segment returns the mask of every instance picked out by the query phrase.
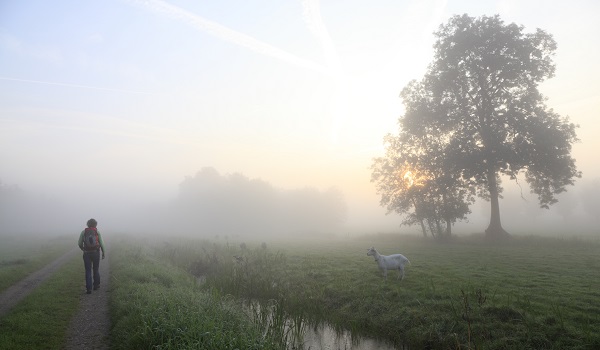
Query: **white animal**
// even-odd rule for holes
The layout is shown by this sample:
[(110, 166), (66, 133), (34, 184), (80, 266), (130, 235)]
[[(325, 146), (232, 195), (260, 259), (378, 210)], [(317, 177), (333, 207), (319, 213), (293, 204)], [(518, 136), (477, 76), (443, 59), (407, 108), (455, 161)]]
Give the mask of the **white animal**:
[(403, 254), (381, 255), (374, 247), (368, 248), (367, 256), (373, 256), (379, 267), (383, 271), (383, 275), (387, 280), (387, 270), (399, 270), (398, 278), (401, 278), (402, 281), (404, 277), (404, 265), (411, 262)]

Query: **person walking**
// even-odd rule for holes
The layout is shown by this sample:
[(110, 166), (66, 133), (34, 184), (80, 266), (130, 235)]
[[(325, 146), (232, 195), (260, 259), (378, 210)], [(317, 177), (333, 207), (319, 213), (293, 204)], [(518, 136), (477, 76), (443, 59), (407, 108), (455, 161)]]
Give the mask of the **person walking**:
[(100, 276), (99, 272), (100, 250), (102, 251), (102, 259), (105, 259), (105, 247), (100, 233), (97, 229), (97, 222), (94, 218), (87, 220), (87, 226), (80, 234), (78, 242), (79, 247), (83, 252), (83, 258), (85, 270), (86, 290), (86, 294), (92, 294), (92, 289), (96, 290), (100, 288)]

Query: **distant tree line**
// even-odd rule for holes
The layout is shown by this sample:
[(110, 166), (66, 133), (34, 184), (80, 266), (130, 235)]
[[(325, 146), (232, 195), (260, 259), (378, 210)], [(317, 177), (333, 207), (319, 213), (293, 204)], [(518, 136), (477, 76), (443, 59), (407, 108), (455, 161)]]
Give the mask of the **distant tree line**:
[(267, 236), (313, 235), (334, 234), (339, 232), (346, 219), (346, 204), (341, 192), (336, 189), (321, 191), (314, 188), (305, 188), (290, 190), (277, 189), (264, 180), (250, 179), (239, 173), (222, 175), (213, 168), (204, 168), (194, 176), (186, 177), (180, 185), (177, 197), (142, 206), (134, 200), (129, 203), (116, 203), (122, 201), (127, 202), (127, 194), (114, 193), (111, 201), (100, 202), (92, 196), (87, 195), (75, 200), (93, 203), (84, 209), (73, 200), (66, 198), (55, 198), (39, 194), (34, 194), (15, 185), (7, 185), (0, 182), (0, 234), (76, 233), (90, 216), (99, 217), (102, 227), (117, 228), (121, 231), (136, 233), (149, 231), (163, 235), (190, 235), (207, 237), (222, 236), (262, 237)]
[(239, 173), (221, 175), (214, 168), (206, 167), (191, 177), (186, 177), (179, 187), (179, 194), (174, 206), (180, 220), (179, 224), (185, 226), (187, 230), (197, 230), (199, 234), (257, 235), (282, 236), (293, 234), (331, 234), (339, 231), (346, 218), (346, 205), (341, 192), (333, 188), (325, 191), (320, 191), (314, 188), (306, 188), (291, 190), (278, 189), (261, 179), (250, 179)]
[(29, 234), (29, 233), (46, 235), (47, 234), (54, 234), (65, 231), (69, 226), (68, 220), (64, 220), (68, 215), (66, 208), (62, 202), (56, 198), (41, 194), (35, 194), (22, 188), (15, 184), (9, 185), (0, 182), (0, 234)]

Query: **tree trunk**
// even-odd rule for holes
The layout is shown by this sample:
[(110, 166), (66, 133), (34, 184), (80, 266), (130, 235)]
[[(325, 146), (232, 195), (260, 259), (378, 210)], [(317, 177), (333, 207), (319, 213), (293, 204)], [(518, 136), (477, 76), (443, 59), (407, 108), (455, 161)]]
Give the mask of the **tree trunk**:
[(510, 236), (502, 227), (500, 218), (499, 199), (498, 187), (496, 173), (491, 166), (487, 173), (488, 181), (488, 189), (490, 194), (491, 210), (490, 222), (488, 228), (485, 230), (487, 237), (495, 240), (507, 238)]
[[(446, 223), (446, 231), (445, 233), (447, 237), (450, 237), (451, 235), (451, 228), (452, 224), (449, 215), (446, 215), (444, 219)], [(448, 212), (448, 204), (446, 192), (444, 192), (442, 196), (443, 200), (443, 203), (444, 213), (447, 214)]]
[(423, 236), (426, 237), (427, 237), (427, 231), (424, 223), (422, 219), (419, 219), (420, 224), (422, 229)]
[(415, 200), (413, 196), (411, 199), (414, 207), (415, 209), (415, 214), (421, 226), (423, 235), (425, 237), (427, 237), (427, 231), (424, 223), (422, 218), (419, 214), (416, 201)]
[(432, 236), (435, 240), (437, 234), (435, 228), (434, 223), (431, 218), (430, 220), (429, 218), (427, 219), (426, 219)]
[(441, 223), (439, 219), (436, 219), (436, 224), (437, 236), (439, 237), (443, 237), (444, 232), (443, 232), (441, 227)]

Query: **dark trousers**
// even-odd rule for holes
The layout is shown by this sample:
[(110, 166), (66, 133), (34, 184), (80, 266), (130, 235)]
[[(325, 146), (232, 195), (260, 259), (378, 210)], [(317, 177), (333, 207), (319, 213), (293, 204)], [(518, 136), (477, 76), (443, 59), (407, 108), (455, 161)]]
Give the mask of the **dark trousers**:
[(100, 260), (100, 254), (99, 250), (94, 251), (84, 252), (83, 257), (85, 269), (85, 273), (86, 287), (87, 291), (92, 290), (92, 286), (97, 288), (100, 284), (99, 264)]

